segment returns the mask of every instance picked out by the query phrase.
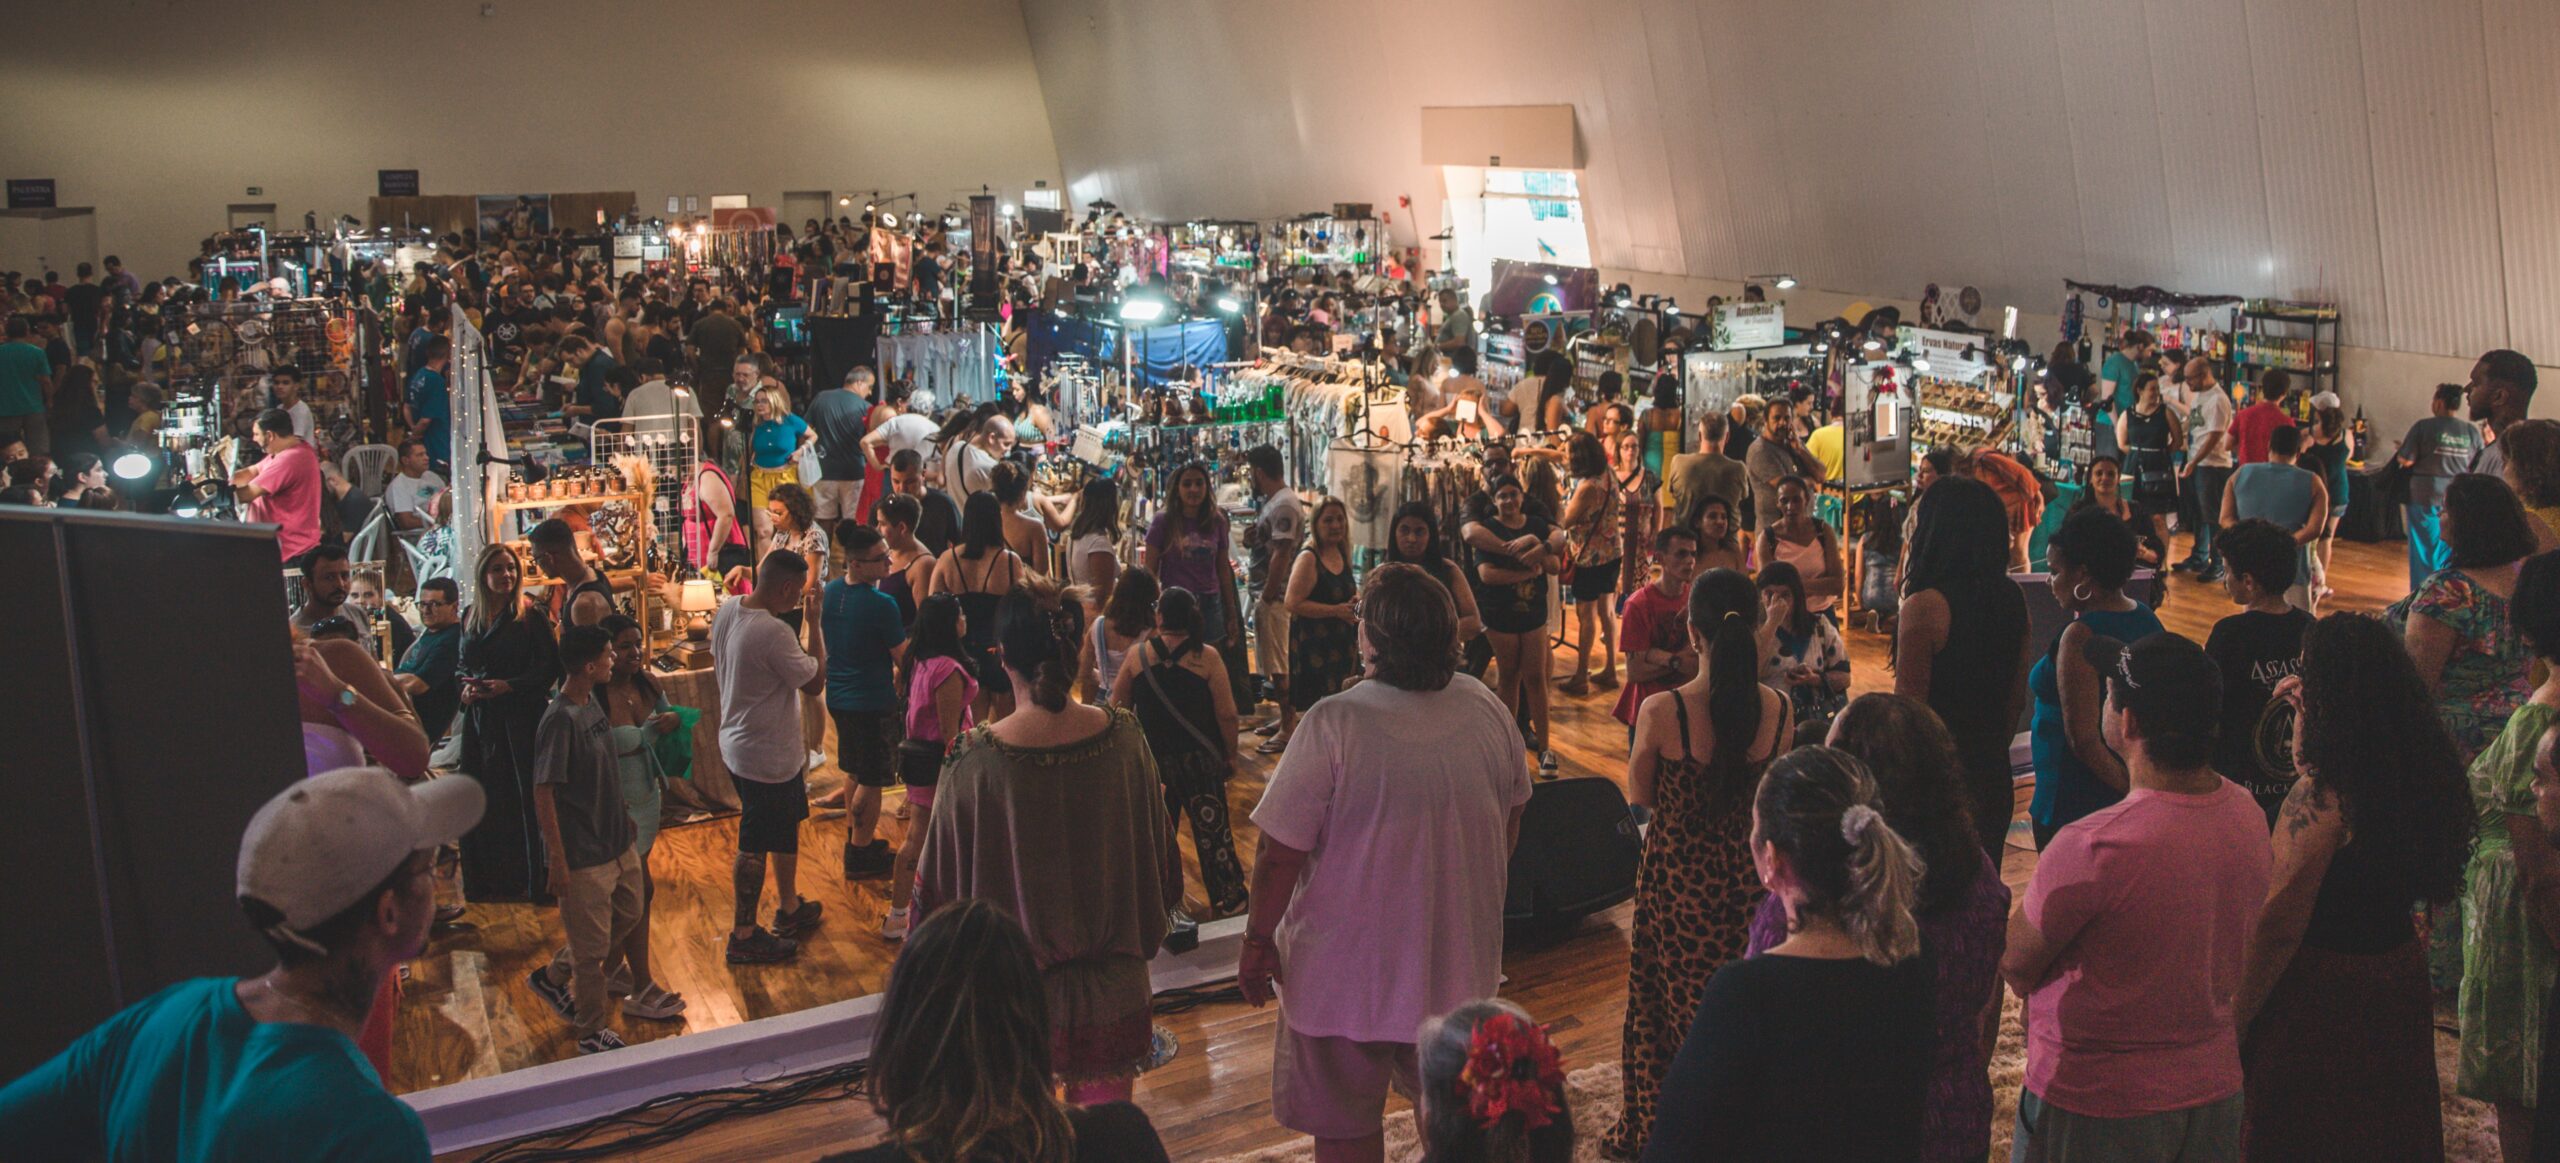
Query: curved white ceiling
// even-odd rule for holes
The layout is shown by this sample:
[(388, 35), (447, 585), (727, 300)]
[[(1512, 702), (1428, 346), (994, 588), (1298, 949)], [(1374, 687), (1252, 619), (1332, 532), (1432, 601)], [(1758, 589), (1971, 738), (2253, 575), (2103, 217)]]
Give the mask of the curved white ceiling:
[(1393, 208), (1402, 238), (1437, 229), (1440, 174), (1418, 163), (1421, 106), (1572, 103), (1583, 140), (1585, 209), (1601, 266), (1719, 278), (1790, 269), (1817, 287), (1909, 298), (1926, 282), (1980, 284), (1991, 298), (2051, 311), (2066, 276), (2241, 294), (2336, 298), (2345, 306), (2348, 343), (2456, 356), (2511, 345), (2550, 361), (2560, 346), (2560, 74), (2560, 6), (2537, 0), (1620, 0), (1574, 3), (1314, 0), (1026, 0), (1023, 10), (1069, 189), (1153, 216), (1271, 216), (1352, 200)]

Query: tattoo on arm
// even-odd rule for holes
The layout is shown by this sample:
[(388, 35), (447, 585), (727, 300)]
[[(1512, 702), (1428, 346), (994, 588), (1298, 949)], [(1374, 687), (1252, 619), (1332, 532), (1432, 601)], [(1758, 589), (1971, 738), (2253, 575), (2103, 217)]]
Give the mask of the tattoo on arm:
[(2288, 838), (2296, 837), (2336, 810), (2334, 792), (2309, 779), (2303, 779), (2288, 793), (2281, 816)]

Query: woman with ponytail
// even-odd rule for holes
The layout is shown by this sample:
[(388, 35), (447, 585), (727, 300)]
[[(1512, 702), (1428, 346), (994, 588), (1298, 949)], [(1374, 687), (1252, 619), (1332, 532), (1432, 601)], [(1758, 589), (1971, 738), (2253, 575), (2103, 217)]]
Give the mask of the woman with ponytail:
[[(1832, 723), (1827, 744), (1864, 762), (1873, 778), (1886, 823), (1916, 851), (1926, 867), (1913, 908), (1933, 970), (1935, 1036), (1918, 1163), (1980, 1162), (1989, 1150), (1994, 1098), (1987, 1069), (1987, 1024), (1994, 1014), (2011, 893), (1978, 845), (1957, 748), (1948, 730), (1926, 703), (1905, 696), (1876, 693), (1852, 701)], [(1751, 924), (1751, 957), (1779, 947), (1793, 936), (1784, 899), (1765, 896)]]
[(1832, 1163), (1920, 1159), (1923, 1113), (1936, 1038), (1931, 963), (1920, 955), (1922, 931), (1914, 914), (1926, 874), (1921, 859), (1887, 821), (1875, 780), (1860, 760), (1840, 750), (1806, 746), (1771, 762), (1754, 800), (1750, 852), (1760, 879), (1785, 908), (1787, 938), (1761, 955), (1726, 966), (1707, 984), (1693, 1025), (1661, 1089), (1660, 1111), (1644, 1160), (1817, 1159)]
[(996, 614), (1001, 662), (1019, 697), (1013, 714), (961, 734), (944, 765), (918, 871), (913, 915), (930, 918), (940, 904), (972, 898), (988, 899), (1021, 919), (1031, 938), (1048, 998), (1053, 1065), (1070, 1101), (1082, 1104), (1125, 1100), (1153, 1049), (1148, 962), (1166, 936), (1170, 908), (1180, 900), (1180, 869), (1157, 771), (1136, 716), (1071, 700), (1082, 614), (1071, 601), (1063, 615), (1044, 610), (1025, 592), (1005, 596)]
[(1560, 1058), (1545, 1030), (1514, 1002), (1490, 998), (1468, 1003), (1425, 1023), (1418, 1038), (1421, 1085), (1417, 1117), (1425, 1163), (1568, 1163), (1573, 1156), (1574, 1133)]
[(1641, 1151), (1654, 1122), (1657, 1091), (1683, 1043), (1709, 977), (1744, 953), (1750, 914), (1762, 890), (1749, 862), (1750, 801), (1761, 768), (1792, 733), (1786, 697), (1758, 682), (1760, 596), (1750, 576), (1717, 568), (1700, 576), (1689, 591), (1687, 610), (1691, 645), (1704, 662), (1697, 676), (1673, 689), (1652, 695), (1640, 706), (1626, 777), (1629, 798), (1639, 811), (1652, 813), (1637, 878), (1622, 1059), (1624, 1105), (1618, 1124), (1606, 1134), (1607, 1149), (1629, 1157)]

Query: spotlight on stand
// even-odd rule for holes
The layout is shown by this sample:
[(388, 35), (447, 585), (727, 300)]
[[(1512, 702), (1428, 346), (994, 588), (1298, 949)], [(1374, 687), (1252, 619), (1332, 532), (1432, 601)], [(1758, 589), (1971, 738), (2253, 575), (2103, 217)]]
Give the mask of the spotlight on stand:
[(1121, 321), (1141, 323), (1153, 322), (1164, 315), (1167, 305), (1163, 299), (1152, 296), (1133, 296), (1123, 300), (1118, 307), (1117, 316)]
[(110, 464), (110, 472), (118, 481), (133, 485), (146, 485), (159, 475), (160, 462), (150, 454), (139, 450), (131, 450), (118, 455)]
[(1666, 316), (1678, 316), (1682, 311), (1674, 299), (1666, 297), (1661, 302), (1661, 309)]

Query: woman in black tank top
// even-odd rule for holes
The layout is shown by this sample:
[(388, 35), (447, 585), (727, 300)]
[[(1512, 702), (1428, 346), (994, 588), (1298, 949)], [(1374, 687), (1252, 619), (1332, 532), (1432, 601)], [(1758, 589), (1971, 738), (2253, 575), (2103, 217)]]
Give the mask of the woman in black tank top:
[(1903, 603), (1895, 637), (1896, 693), (1925, 701), (1947, 726), (1956, 746), (1979, 839), (1997, 867), (2015, 809), (2009, 752), (2023, 709), (2027, 617), (2023, 594), (2006, 573), (2009, 545), (2007, 512), (1998, 495), (1980, 481), (1946, 476), (1929, 485), (1917, 505), (1903, 579)]
[(1206, 919), (1236, 914), (1246, 906), (1248, 882), (1235, 853), (1225, 789), (1238, 728), (1237, 711), (1230, 684), (1209, 678), (1226, 674), (1218, 652), (1200, 638), (1202, 616), (1196, 598), (1183, 588), (1166, 588), (1157, 602), (1158, 637), (1140, 642), (1125, 657), (1114, 683), (1113, 702), (1133, 708), (1156, 763), (1177, 832), (1184, 818), (1190, 821), (1211, 911)]

